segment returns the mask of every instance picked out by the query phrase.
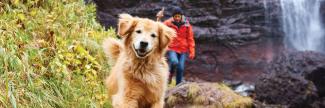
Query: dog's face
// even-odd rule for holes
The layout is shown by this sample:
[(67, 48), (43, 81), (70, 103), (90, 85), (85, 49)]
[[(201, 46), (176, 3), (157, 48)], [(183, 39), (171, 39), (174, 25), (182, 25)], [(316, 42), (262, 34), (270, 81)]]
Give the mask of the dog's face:
[(127, 14), (122, 14), (120, 15), (118, 33), (124, 40), (125, 38), (125, 45), (133, 50), (133, 51), (138, 58), (144, 58), (155, 52), (160, 53), (164, 52), (171, 40), (175, 35), (175, 31), (172, 29), (159, 22), (157, 22), (147, 19), (143, 18), (133, 17)]
[(152, 21), (146, 20), (140, 20), (135, 27), (134, 31), (132, 33), (132, 37), (131, 37), (133, 41), (132, 42), (133, 49), (138, 57), (144, 57), (150, 54), (153, 50), (153, 49), (157, 47), (159, 42), (158, 35), (158, 28), (157, 24), (153, 23)]

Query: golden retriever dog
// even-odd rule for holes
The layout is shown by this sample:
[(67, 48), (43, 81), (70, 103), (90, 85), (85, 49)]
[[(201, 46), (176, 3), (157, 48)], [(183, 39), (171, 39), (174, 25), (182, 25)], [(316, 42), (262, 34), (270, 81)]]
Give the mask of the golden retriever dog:
[(121, 40), (110, 38), (104, 41), (103, 46), (106, 54), (113, 63), (110, 75), (107, 78), (105, 82), (108, 90), (108, 94), (112, 102), (113, 108), (163, 108), (165, 91), (167, 86), (168, 66), (164, 56), (168, 45), (176, 34), (174, 30), (159, 22), (157, 22), (144, 18), (134, 17), (128, 14), (119, 14), (118, 31), (118, 35), (123, 39)]

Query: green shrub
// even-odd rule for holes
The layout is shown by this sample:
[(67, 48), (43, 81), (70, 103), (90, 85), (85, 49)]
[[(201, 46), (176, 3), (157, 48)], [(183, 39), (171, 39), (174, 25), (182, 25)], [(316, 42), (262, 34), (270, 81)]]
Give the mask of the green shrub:
[(101, 47), (101, 41), (108, 36), (115, 36), (114, 30), (110, 28), (107, 32), (95, 21), (95, 7), (93, 4), (89, 5), (84, 5), (83, 0), (4, 0), (0, 2), (0, 107), (14, 107), (48, 108), (52, 107), (63, 108), (103, 107), (111, 107), (107, 100), (105, 88), (103, 84), (103, 80), (108, 73), (109, 67), (106, 62), (107, 61)]

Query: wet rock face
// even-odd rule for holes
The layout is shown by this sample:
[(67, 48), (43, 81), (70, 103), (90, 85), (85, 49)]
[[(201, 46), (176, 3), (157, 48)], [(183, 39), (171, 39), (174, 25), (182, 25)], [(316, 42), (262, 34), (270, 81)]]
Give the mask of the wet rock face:
[(293, 108), (306, 108), (304, 107), (313, 108), (317, 108), (322, 106), (324, 95), (324, 89), (325, 85), (324, 81), (325, 73), (324, 68), (325, 70), (325, 55), (317, 53), (311, 52), (287, 52), (278, 57), (269, 65), (268, 69), (264, 75), (257, 81), (256, 86), (256, 95), (258, 100), (264, 102), (271, 104), (277, 104), (288, 105)]
[[(265, 64), (270, 61), (277, 52), (282, 46), (281, 39), (271, 42), (269, 38), (281, 37), (282, 34), (277, 18), (280, 12), (278, 6), (278, 0), (266, 0), (266, 5), (264, 4), (264, 0), (136, 0), (94, 0), (97, 5), (97, 20), (106, 27), (116, 26), (118, 13), (128, 13), (132, 15), (154, 19), (157, 12), (163, 7), (165, 7), (165, 16), (163, 20), (171, 17), (172, 11), (175, 7), (181, 7), (184, 11), (185, 15), (189, 17), (191, 23), (195, 34), (196, 46), (196, 54), (197, 56), (195, 60), (187, 62), (186, 67), (186, 72), (187, 80), (192, 80), (219, 81), (224, 79), (255, 80), (259, 74), (264, 71)], [(265, 8), (265, 6), (273, 7), (271, 8)]]
[[(164, 6), (166, 10), (164, 20), (171, 17), (173, 9), (179, 7), (183, 9), (185, 15), (189, 17), (191, 23), (194, 27), (195, 37), (204, 39), (209, 38), (209, 39), (214, 38), (225, 40), (232, 40), (232, 44), (237, 45), (241, 45), (251, 41), (255, 41), (259, 39), (259, 38), (268, 34), (273, 34), (277, 36), (282, 34), (276, 29), (271, 28), (281, 27), (276, 23), (273, 22), (278, 22), (277, 16), (279, 12), (278, 8), (272, 9), (267, 10), (264, 6), (264, 0), (195, 0), (140, 0), (136, 1), (124, 0), (94, 0), (97, 5), (97, 17), (100, 22), (106, 27), (112, 26), (116, 27), (118, 14), (123, 13), (128, 13), (132, 15), (154, 19), (157, 12)], [(278, 3), (277, 0), (268, 0), (267, 4), (276, 7)], [(274, 23), (269, 23), (271, 21)]]
[(306, 52), (287, 51), (285, 52), (284, 52), (274, 60), (268, 68), (268, 73), (272, 73), (283, 72), (288, 72), (305, 76), (310, 73), (318, 70), (322, 70), (322, 67), (325, 63), (325, 58), (324, 54), (313, 52)]
[(262, 72), (265, 72), (267, 67), (268, 63), (272, 61), (275, 56), (284, 49), (282, 45), (281, 40), (271, 39), (266, 39), (256, 43), (240, 46), (234, 47), (229, 45), (227, 41), (222, 41), (210, 42), (198, 43), (196, 48), (197, 50), (197, 56), (194, 61), (188, 60), (186, 66), (186, 70), (185, 74), (186, 80), (195, 81), (199, 81), (199, 80), (215, 82), (215, 81), (230, 80), (236, 80), (250, 82), (255, 82)]
[(310, 73), (310, 74), (307, 75), (306, 78), (307, 79), (313, 82), (317, 89), (317, 93), (318, 93), (320, 97), (325, 97), (325, 68), (323, 67), (319, 68), (318, 68)]

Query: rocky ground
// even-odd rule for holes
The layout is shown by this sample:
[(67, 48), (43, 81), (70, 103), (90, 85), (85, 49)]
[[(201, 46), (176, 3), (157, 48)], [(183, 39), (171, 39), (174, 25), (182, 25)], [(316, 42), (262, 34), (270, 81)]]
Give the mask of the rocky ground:
[(318, 108), (325, 107), (325, 103), (324, 97), (325, 91), (324, 86), (325, 88), (325, 55), (317, 53), (311, 52), (288, 52), (282, 54), (275, 59), (268, 67), (267, 73), (264, 73), (256, 83), (256, 99), (270, 104), (276, 104), (287, 105), (293, 108)]

